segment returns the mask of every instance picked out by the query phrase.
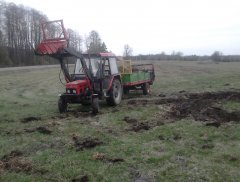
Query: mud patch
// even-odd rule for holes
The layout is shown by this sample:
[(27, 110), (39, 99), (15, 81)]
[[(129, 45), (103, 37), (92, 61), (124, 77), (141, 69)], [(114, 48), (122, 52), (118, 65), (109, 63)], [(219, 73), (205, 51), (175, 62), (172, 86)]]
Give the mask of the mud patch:
[(23, 123), (27, 123), (35, 121), (37, 121), (41, 120), (41, 117), (37, 117), (31, 116), (32, 117), (27, 117), (22, 119), (21, 122)]
[[(165, 119), (163, 120), (169, 119), (169, 120), (173, 119), (173, 121), (179, 120), (188, 117), (192, 117), (194, 120), (199, 121), (207, 122), (206, 126), (212, 126), (219, 127), (223, 123), (233, 121), (239, 123), (240, 121), (240, 111), (232, 111), (234, 112), (227, 111), (220, 107), (218, 105), (224, 102), (229, 101), (240, 101), (240, 91), (226, 91), (214, 92), (192, 93), (186, 93), (185, 91), (181, 91), (174, 95), (170, 95), (163, 98), (162, 97), (161, 93), (158, 97), (146, 99), (146, 98), (140, 99), (142, 98), (136, 99), (130, 99), (127, 103), (130, 105), (143, 105), (143, 106), (147, 104), (164, 105), (168, 107), (168, 111), (167, 109), (164, 114), (160, 116)], [(129, 123), (139, 123), (128, 118), (123, 119)], [(133, 128), (137, 128), (136, 126)], [(144, 128), (147, 129), (147, 127)]]
[(125, 116), (123, 120), (128, 123), (130, 124), (134, 124), (138, 123), (138, 120), (134, 118), (131, 118), (127, 116)]
[(201, 148), (204, 149), (210, 149), (214, 148), (214, 145), (212, 144), (204, 144), (204, 146), (203, 144)]
[(149, 122), (138, 122), (134, 124), (133, 124), (129, 130), (130, 131), (139, 132), (143, 130), (149, 130), (151, 128), (149, 124), (147, 123)]
[(52, 129), (51, 131), (48, 127), (44, 126), (39, 126), (41, 127), (37, 127), (36, 130), (37, 131), (40, 133), (45, 134), (51, 134), (52, 133)]
[(93, 148), (99, 145), (102, 145), (103, 143), (103, 142), (96, 138), (91, 138), (89, 137), (85, 138), (81, 138), (78, 136), (74, 135), (73, 137), (72, 135), (72, 139), (74, 143), (74, 145), (77, 151), (81, 151), (85, 149), (88, 149)]
[(238, 158), (234, 156), (230, 156), (229, 161), (233, 162), (238, 160)]
[(148, 129), (152, 128), (147, 121), (145, 122), (139, 122), (137, 119), (128, 117), (129, 116), (125, 116), (123, 119), (123, 121), (124, 121), (131, 125), (130, 127), (131, 128), (127, 130), (129, 131), (140, 132), (140, 131), (145, 130), (150, 130)]
[(204, 100), (200, 99), (202, 100), (190, 100), (183, 102), (177, 103), (173, 105), (167, 115), (171, 118), (181, 119), (186, 117), (191, 116), (197, 121), (215, 121), (208, 124), (206, 125), (209, 126), (214, 126), (219, 127), (221, 123), (233, 121), (239, 122), (240, 120), (240, 111), (229, 112), (219, 107), (215, 107), (212, 105), (216, 103), (212, 101), (214, 100)]
[(25, 129), (24, 128), (25, 132), (29, 133), (36, 132), (36, 131), (43, 134), (51, 134), (52, 133), (52, 129), (51, 131), (47, 126), (40, 126), (36, 128)]
[(104, 154), (102, 153), (97, 153), (93, 155), (92, 159), (95, 160), (100, 160), (106, 162), (115, 163), (124, 162), (124, 159), (122, 158), (108, 157)]
[(29, 173), (32, 169), (32, 165), (30, 161), (29, 161), (23, 156), (23, 152), (22, 152), (18, 150), (13, 150), (15, 151), (11, 151), (10, 153), (3, 156), (0, 161), (0, 169), (18, 173), (19, 172)]
[(88, 182), (89, 180), (88, 176), (86, 175), (82, 175), (84, 176), (78, 176), (73, 179), (72, 178), (72, 182)]

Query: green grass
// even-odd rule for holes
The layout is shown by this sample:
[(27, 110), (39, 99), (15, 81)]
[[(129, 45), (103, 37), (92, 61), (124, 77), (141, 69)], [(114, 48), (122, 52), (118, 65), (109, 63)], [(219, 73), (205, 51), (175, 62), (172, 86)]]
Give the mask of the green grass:
[[(65, 117), (61, 117), (57, 109), (57, 95), (65, 89), (59, 81), (57, 68), (46, 69), (6, 72), (0, 72), (0, 79), (1, 83), (0, 92), (0, 158), (14, 150), (18, 149), (24, 153), (24, 158), (32, 162), (32, 170), (28, 173), (22, 172), (18, 173), (0, 169), (0, 181), (38, 181), (69, 181), (78, 176), (87, 175), (90, 181), (132, 181), (136, 180), (151, 181), (239, 181), (240, 155), (240, 125), (236, 123), (227, 123), (218, 128), (214, 127), (206, 127), (202, 122), (198, 122), (188, 118), (172, 122), (159, 116), (165, 112), (156, 105), (128, 105), (126, 98), (118, 107), (108, 107), (104, 102), (100, 104), (101, 108), (101, 113), (93, 117), (87, 113), (82, 113), (83, 117), (76, 117), (70, 113)], [(134, 98), (153, 98), (160, 93), (176, 95), (178, 91), (194, 92), (228, 90), (240, 89), (240, 63), (223, 63), (217, 64), (209, 62), (202, 64), (198, 62), (175, 62), (167, 61), (155, 63), (157, 77), (150, 96), (144, 96), (138, 93), (130, 95)], [(77, 152), (72, 139), (73, 134), (82, 137), (91, 137), (100, 139), (104, 143), (91, 149), (87, 149)], [(148, 130), (138, 132), (130, 131), (131, 125), (123, 120), (127, 116), (144, 123), (148, 122), (153, 127)], [(232, 111), (240, 110), (239, 101), (228, 101), (219, 104), (225, 109)], [(94, 160), (93, 156), (97, 153), (103, 154), (108, 158), (123, 158), (124, 162), (112, 163), (108, 161)], [(52, 130), (52, 134), (48, 135), (37, 132), (26, 133), (25, 129), (33, 129), (40, 126), (47, 126)], [(40, 117), (41, 120), (22, 124), (21, 120), (29, 116)], [(71, 110), (86, 109), (76, 105), (71, 107)], [(204, 145), (211, 146), (204, 149)], [(163, 124), (157, 125), (158, 121)]]

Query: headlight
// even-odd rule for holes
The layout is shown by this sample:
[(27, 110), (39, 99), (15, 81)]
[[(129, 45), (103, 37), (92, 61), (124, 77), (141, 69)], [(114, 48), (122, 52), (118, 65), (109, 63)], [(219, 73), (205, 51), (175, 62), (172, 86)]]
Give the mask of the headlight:
[(73, 90), (73, 94), (76, 94), (76, 90)]
[(67, 88), (67, 93), (70, 94), (72, 92), (68, 89)]

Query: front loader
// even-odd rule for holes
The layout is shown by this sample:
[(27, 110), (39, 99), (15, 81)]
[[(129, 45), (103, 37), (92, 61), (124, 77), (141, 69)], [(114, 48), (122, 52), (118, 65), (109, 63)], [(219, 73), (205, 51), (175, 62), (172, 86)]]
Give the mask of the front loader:
[[(52, 57), (58, 60), (59, 62), (66, 81), (65, 88), (66, 88), (65, 92), (59, 95), (58, 108), (60, 113), (67, 112), (69, 104), (74, 104), (91, 105), (93, 113), (97, 113), (99, 110), (99, 100), (105, 100), (109, 105), (114, 106), (120, 104), (122, 97), (122, 90), (121, 77), (117, 67), (116, 58), (115, 54), (109, 53), (81, 54), (72, 49), (68, 45), (68, 40), (67, 33), (64, 27), (62, 20), (52, 21), (46, 22), (41, 25), (43, 35), (43, 39), (41, 43), (36, 47), (35, 51), (36, 55), (47, 55)], [(69, 73), (69, 69), (66, 65), (66, 58), (73, 57), (75, 61), (75, 67), (73, 73)]]

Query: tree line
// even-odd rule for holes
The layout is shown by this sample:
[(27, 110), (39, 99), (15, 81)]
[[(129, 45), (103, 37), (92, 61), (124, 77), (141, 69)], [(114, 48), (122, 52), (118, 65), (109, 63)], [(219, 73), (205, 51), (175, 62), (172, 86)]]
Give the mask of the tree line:
[(204, 61), (211, 60), (215, 62), (240, 62), (240, 55), (225, 55), (221, 52), (219, 51), (215, 51), (210, 55), (198, 56), (200, 55), (185, 55), (181, 52), (177, 52), (173, 51), (171, 54), (167, 54), (164, 52), (162, 52), (158, 54), (149, 54), (145, 55), (141, 54), (135, 56), (129, 55), (125, 58), (127, 59), (138, 60), (147, 60), (160, 61), (167, 60), (184, 61)]
[[(40, 27), (41, 22), (48, 21), (48, 17), (42, 13), (32, 8), (25, 7), (22, 5), (17, 5), (13, 3), (8, 3), (2, 0), (0, 0), (0, 67), (9, 66), (21, 66), (25, 65), (48, 64), (55, 64), (57, 61), (48, 56), (44, 57), (35, 56), (34, 51), (34, 47), (39, 44), (42, 39), (42, 35)], [(86, 52), (91, 53), (102, 52), (106, 52), (107, 50), (106, 44), (102, 41), (100, 36), (97, 31), (93, 30), (83, 39), (81, 35), (78, 32), (71, 29), (67, 29), (67, 32), (69, 40), (69, 46), (76, 50), (76, 51), (83, 52), (83, 43), (86, 47)], [(55, 30), (53, 26), (52, 27), (53, 34)]]

